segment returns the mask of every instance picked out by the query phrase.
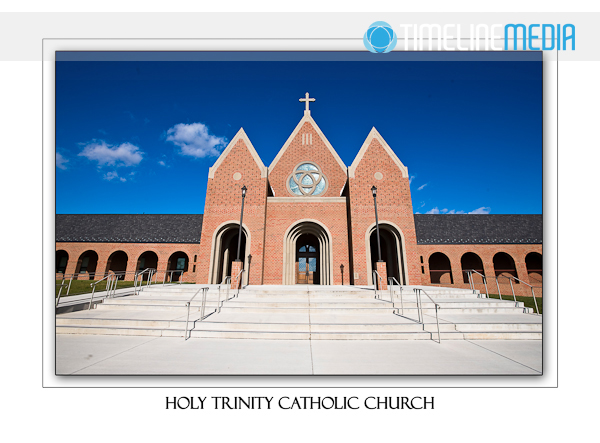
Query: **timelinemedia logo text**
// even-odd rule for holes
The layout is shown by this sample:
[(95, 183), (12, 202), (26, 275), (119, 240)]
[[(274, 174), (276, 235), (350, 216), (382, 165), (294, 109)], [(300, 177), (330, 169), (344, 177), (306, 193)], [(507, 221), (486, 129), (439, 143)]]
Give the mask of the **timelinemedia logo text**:
[[(376, 53), (383, 53), (390, 52), (396, 45), (397, 41), (404, 41), (404, 48), (415, 50), (459, 50), (463, 51), (476, 50), (575, 50), (575, 26), (571, 24), (505, 24), (472, 24), (467, 27), (459, 24), (402, 24), (393, 29), (388, 23), (379, 21), (370, 25), (363, 38), (365, 46), (369, 51)], [(464, 43), (468, 38), (469, 44)]]

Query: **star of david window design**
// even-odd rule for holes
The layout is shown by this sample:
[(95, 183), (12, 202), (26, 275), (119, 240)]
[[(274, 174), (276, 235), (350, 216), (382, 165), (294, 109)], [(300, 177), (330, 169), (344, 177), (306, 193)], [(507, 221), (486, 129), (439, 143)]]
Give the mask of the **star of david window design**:
[(327, 182), (322, 172), (319, 167), (312, 163), (305, 162), (298, 165), (288, 179), (288, 189), (294, 194), (300, 196), (315, 196), (324, 193), (327, 187)]

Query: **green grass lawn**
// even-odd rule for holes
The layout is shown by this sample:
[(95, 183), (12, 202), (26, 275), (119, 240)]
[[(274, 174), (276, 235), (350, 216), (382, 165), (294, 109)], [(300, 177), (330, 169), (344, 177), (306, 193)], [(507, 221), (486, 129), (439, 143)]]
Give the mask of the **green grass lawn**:
[[(94, 282), (91, 280), (72, 280), (71, 287), (68, 296), (84, 294), (92, 292), (92, 287), (90, 284)], [(131, 288), (133, 287), (133, 281), (127, 281), (119, 280), (116, 289)], [(96, 285), (96, 292), (106, 291), (106, 279)], [(56, 284), (55, 297), (58, 297), (61, 280), (56, 280)], [(67, 286), (64, 286), (60, 297), (66, 296)], [(65, 280), (66, 285), (68, 285), (70, 281)], [(181, 284), (191, 283), (193, 282), (184, 282)], [(156, 283), (162, 285), (162, 281)], [(147, 281), (142, 284), (146, 285)], [(155, 283), (153, 282), (150, 284), (154, 285)]]
[[(533, 312), (536, 312), (533, 297), (516, 296), (517, 302), (523, 302), (525, 306), (533, 309)], [(540, 314), (544, 313), (543, 312), (542, 305), (543, 297), (536, 297), (537, 304)], [(514, 301), (512, 294), (510, 296), (504, 295), (502, 297), (503, 300), (507, 300)], [(489, 298), (499, 299), (499, 296), (496, 294), (489, 294)]]

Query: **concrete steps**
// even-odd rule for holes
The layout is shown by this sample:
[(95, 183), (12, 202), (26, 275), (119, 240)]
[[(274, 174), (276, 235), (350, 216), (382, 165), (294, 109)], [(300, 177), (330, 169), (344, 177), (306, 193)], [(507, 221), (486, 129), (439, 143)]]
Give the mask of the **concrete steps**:
[[(384, 298), (390, 292), (381, 292), (382, 299), (375, 299), (373, 288), (288, 286), (270, 287), (247, 287), (237, 297), (224, 301), (225, 291), (221, 294), (221, 312), (217, 312), (218, 289), (214, 285), (208, 290), (204, 320), (200, 319), (200, 293), (190, 306), (189, 331), (190, 338), (323, 340), (437, 340), (437, 328), (434, 304), (428, 299), (422, 301), (424, 318), (424, 325), (414, 321), (418, 317), (416, 300), (407, 289), (403, 296), (404, 314), (399, 316), (400, 303), (396, 299), (394, 305)], [(202, 285), (178, 285), (163, 287), (147, 287), (140, 295), (103, 300), (96, 309), (56, 315), (56, 333), (65, 334), (131, 335), (184, 337), (187, 314), (186, 303)], [(428, 294), (440, 305), (439, 320), (441, 340), (488, 339), (541, 339), (542, 333), (541, 317), (524, 313), (524, 306), (512, 302), (480, 298), (472, 291), (441, 288), (426, 288)]]

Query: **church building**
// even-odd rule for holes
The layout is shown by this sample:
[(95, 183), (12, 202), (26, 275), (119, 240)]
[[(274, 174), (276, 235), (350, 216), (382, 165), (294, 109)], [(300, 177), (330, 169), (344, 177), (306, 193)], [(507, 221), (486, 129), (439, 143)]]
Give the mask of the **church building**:
[[(160, 270), (180, 270), (185, 281), (206, 284), (217, 284), (244, 269), (243, 284), (258, 285), (318, 284), (323, 285), (372, 285), (374, 272), (385, 282), (392, 278), (401, 285), (433, 285), (470, 287), (464, 271), (474, 269), (486, 276), (511, 275), (533, 286), (542, 287), (542, 215), (425, 215), (413, 214), (408, 170), (378, 131), (372, 127), (350, 166), (345, 164), (311, 115), (310, 103), (315, 100), (307, 95), (299, 100), (305, 103), (304, 115), (271, 164), (266, 167), (245, 131), (241, 128), (209, 170), (204, 215), (56, 215), (56, 277), (76, 273), (81, 278), (97, 278), (111, 271), (135, 271), (151, 267)], [(530, 296), (523, 284), (515, 292)], [(511, 284), (506, 278), (499, 288)]]

